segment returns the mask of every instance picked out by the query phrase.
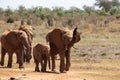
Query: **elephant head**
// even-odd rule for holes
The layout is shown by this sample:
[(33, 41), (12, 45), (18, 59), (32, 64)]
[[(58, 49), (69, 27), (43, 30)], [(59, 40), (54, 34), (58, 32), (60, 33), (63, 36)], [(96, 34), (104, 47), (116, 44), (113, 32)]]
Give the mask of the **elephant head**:
[(25, 31), (24, 32), (27, 34), (29, 42), (32, 43), (31, 40), (32, 42), (33, 36), (33, 31), (32, 26), (28, 26), (24, 25), (26, 26), (21, 26), (20, 25), (19, 30)]
[(64, 40), (65, 50), (68, 50), (66, 49), (71, 48), (75, 43), (79, 42), (81, 38), (80, 39), (80, 34), (82, 34), (77, 31), (77, 26), (73, 31), (69, 31), (71, 30), (63, 32), (62, 37), (63, 42)]

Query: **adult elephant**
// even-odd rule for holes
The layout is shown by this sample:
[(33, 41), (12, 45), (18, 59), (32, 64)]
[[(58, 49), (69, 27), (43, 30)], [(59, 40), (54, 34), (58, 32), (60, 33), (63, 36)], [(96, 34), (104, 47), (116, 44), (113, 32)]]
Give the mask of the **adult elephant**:
[[(31, 47), (29, 52), (29, 49), (26, 49), (24, 56), (24, 62), (28, 62), (29, 64), (30, 60), (29, 58), (28, 60), (26, 54), (30, 52), (31, 53), (32, 46), (33, 34), (33, 30), (32, 26), (28, 25), (21, 25), (18, 29), (18, 30), (22, 30), (23, 31), (27, 34), (28, 37), (28, 41)], [(18, 59), (19, 56), (17, 54), (17, 64), (19, 62)]]
[(19, 62), (19, 68), (24, 68), (23, 63), (23, 59), (25, 52), (25, 51), (27, 48), (29, 52), (27, 53), (26, 54), (27, 57), (26, 58), (28, 61), (31, 57), (30, 51), (31, 47), (32, 46), (30, 46), (27, 34), (23, 31), (21, 30), (9, 30), (11, 31), (6, 31), (2, 34), (1, 39), (1, 64), (3, 67), (4, 63), (4, 58), (6, 53), (8, 53), (8, 62), (7, 67), (11, 68), (12, 66), (12, 60), (13, 54), (14, 52), (18, 54), (16, 55), (20, 57), (17, 57)]
[[(55, 69), (55, 57), (57, 53), (59, 54), (60, 58), (60, 72), (62, 73), (69, 70), (70, 64), (71, 66), (70, 57), (70, 51), (72, 46), (76, 43), (80, 41), (80, 34), (77, 30), (77, 28), (76, 28), (72, 31), (68, 29), (64, 28), (57, 28), (47, 34), (46, 39), (47, 42), (49, 42), (50, 48), (50, 54), (52, 61), (52, 71), (56, 70)], [(66, 66), (65, 63), (65, 59), (64, 59), (66, 56)]]

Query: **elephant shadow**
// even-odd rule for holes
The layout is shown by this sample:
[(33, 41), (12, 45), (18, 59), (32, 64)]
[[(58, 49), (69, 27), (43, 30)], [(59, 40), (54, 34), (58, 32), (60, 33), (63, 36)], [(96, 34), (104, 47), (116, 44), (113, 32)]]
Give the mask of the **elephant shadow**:
[[(60, 74), (60, 72), (54, 71), (48, 71), (44, 72), (40, 72), (40, 73), (44, 73), (44, 74), (48, 73), (55, 74)], [(36, 71), (31, 71), (34, 72)]]
[(60, 72), (54, 71), (47, 71), (44, 73), (49, 73), (60, 74)]
[(9, 68), (6, 66), (0, 66), (0, 68)]

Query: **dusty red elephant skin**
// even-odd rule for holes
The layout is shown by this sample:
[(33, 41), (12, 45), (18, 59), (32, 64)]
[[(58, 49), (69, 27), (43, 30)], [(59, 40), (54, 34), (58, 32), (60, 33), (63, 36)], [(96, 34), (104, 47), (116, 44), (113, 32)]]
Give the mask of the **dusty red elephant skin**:
[[(60, 72), (62, 73), (69, 70), (70, 64), (71, 66), (70, 55), (70, 51), (72, 46), (76, 43), (80, 41), (80, 32), (77, 31), (77, 28), (76, 28), (72, 31), (68, 29), (58, 28), (56, 28), (50, 32), (46, 35), (46, 41), (49, 42), (50, 48), (50, 54), (52, 62), (52, 71), (56, 70), (55, 69), (55, 55), (58, 54), (59, 54), (60, 58)], [(70, 33), (71, 33), (73, 34), (71, 35), (66, 35)], [(65, 63), (65, 59), (66, 57), (66, 61)]]

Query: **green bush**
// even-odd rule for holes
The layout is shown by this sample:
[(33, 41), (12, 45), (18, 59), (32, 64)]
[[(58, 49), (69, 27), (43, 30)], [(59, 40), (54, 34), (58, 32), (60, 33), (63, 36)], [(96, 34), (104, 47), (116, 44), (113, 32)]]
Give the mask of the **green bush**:
[(21, 20), (21, 25), (24, 25), (24, 20)]
[(14, 19), (12, 18), (8, 18), (6, 22), (9, 23), (14, 23)]
[(32, 23), (30, 19), (27, 20), (27, 25), (31, 25), (31, 23)]
[(106, 53), (102, 53), (101, 56), (106, 56), (107, 54)]

